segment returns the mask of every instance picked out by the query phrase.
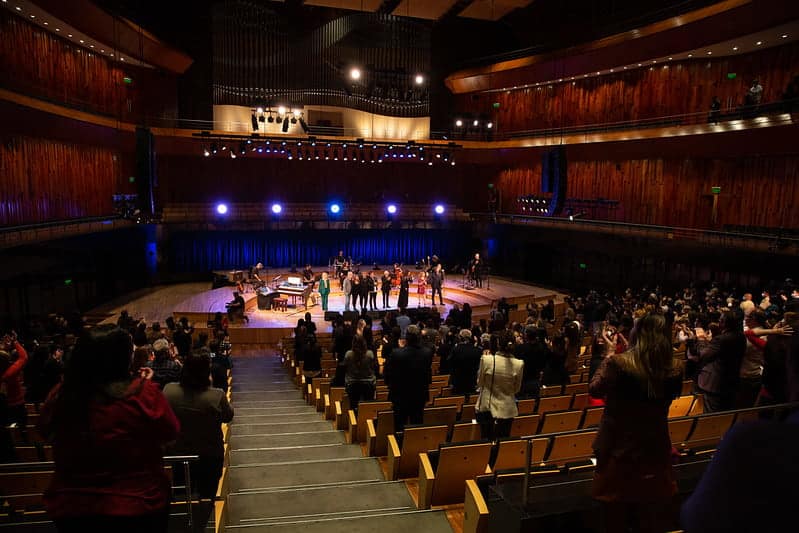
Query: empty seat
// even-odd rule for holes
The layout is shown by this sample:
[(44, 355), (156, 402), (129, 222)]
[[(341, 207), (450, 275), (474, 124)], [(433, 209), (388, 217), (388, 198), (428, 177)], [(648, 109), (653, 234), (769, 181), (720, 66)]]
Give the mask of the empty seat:
[(394, 434), (394, 414), (393, 410), (379, 411), (374, 420), (367, 420), (367, 430), (366, 443), (369, 456), (376, 456), (381, 457), (387, 455), (387, 436)]
[(457, 418), (458, 408), (454, 406), (444, 406), (440, 407), (428, 407), (424, 409), (423, 416), (423, 423), (429, 425), (445, 425), (448, 427), (452, 427)]
[(672, 446), (679, 448), (686, 442), (696, 419), (689, 417), (685, 418), (676, 418), (668, 421), (668, 429)]
[(536, 434), (539, 424), (540, 415), (534, 414), (536, 415), (524, 415), (518, 416), (513, 419), (510, 432), (510, 436), (517, 437), (532, 435)]
[(446, 442), (449, 427), (445, 425), (422, 425), (420, 426), (406, 426), (402, 439), (402, 447), (400, 447), (395, 435), (387, 436), (388, 450), (388, 472), (391, 480), (410, 477), (418, 474), (418, 453), (437, 449), (440, 444)]
[(732, 424), (735, 415), (732, 413), (722, 413), (722, 414), (703, 416), (697, 417), (693, 430), (685, 446), (693, 451), (707, 451), (704, 449), (713, 449), (722, 438), (724, 434)]
[(541, 415), (547, 412), (554, 411), (562, 411), (567, 410), (571, 407), (572, 396), (555, 396), (553, 397), (543, 397), (539, 399), (537, 410), (536, 412)]
[(376, 418), (378, 412), (383, 411), (390, 410), (392, 406), (391, 402), (383, 401), (363, 401), (358, 404), (358, 414), (356, 416), (353, 410), (348, 410), (349, 422), (348, 436), (351, 443), (355, 443), (366, 442), (367, 429), (365, 421)]
[(470, 404), (464, 404), (461, 409), (460, 420), (464, 422), (469, 422), (475, 418), (476, 410), (476, 404), (472, 403)]
[(449, 441), (455, 443), (458, 442), (466, 442), (480, 439), (481, 433), (479, 424), (470, 422), (464, 422), (453, 424), (452, 433)]
[(566, 395), (579, 394), (588, 393), (588, 383), (579, 383), (575, 384), (570, 384), (565, 386), (563, 394)]
[[(492, 469), (494, 471), (525, 467), (525, 457), (527, 445), (527, 439), (507, 438), (509, 439), (500, 439), (497, 445), (497, 454)], [(531, 464), (540, 464), (544, 459), (549, 443), (549, 438), (540, 438), (538, 439), (532, 439), (532, 451)]]
[(462, 503), (464, 499), (464, 485), (466, 480), (472, 479), (485, 472), (492, 446), (488, 441), (468, 444), (444, 444), (439, 447), (437, 465), (433, 466), (427, 453), (419, 453), (419, 499), (417, 504), (420, 509), (426, 509), (433, 505), (445, 505)]
[(690, 396), (682, 396), (674, 399), (670, 404), (668, 416), (669, 418), (682, 417), (687, 416), (691, 409), (691, 407), (694, 401), (694, 397), (689, 395)]
[(587, 431), (583, 432), (563, 435), (555, 435), (552, 440), (551, 449), (546, 459), (547, 463), (563, 464), (567, 462), (590, 458), (594, 455), (592, 445), (596, 435), (596, 431)]
[(433, 407), (454, 406), (460, 411), (465, 401), (465, 396), (451, 396), (445, 397), (434, 398), (433, 403)]
[(536, 399), (524, 399), (517, 402), (518, 415), (527, 415), (535, 413), (535, 409)]
[(564, 411), (560, 412), (549, 412), (542, 415), (541, 426), (539, 430), (541, 434), (576, 430), (579, 428), (583, 413), (582, 411)]
[(583, 418), (581, 423), (580, 428), (586, 428), (595, 427), (599, 425), (602, 416), (604, 412), (604, 407), (601, 406), (597, 407), (586, 407), (583, 414)]
[(590, 405), (590, 395), (587, 393), (576, 393), (572, 401), (571, 408), (573, 410), (582, 410)]

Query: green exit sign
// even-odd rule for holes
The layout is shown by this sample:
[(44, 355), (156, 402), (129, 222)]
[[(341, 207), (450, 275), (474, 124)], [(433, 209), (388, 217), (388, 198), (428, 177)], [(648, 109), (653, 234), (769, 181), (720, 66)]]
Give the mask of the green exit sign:
[(492, 105), (493, 108), (495, 109), (499, 109), (500, 107), (500, 103), (498, 102), (494, 102)]
[(123, 77), (123, 82), (128, 85), (132, 84), (133, 82), (132, 78), (127, 76)]
[(579, 263), (579, 268), (581, 269), (585, 269), (587, 268), (587, 264), (585, 263)]
[(720, 194), (721, 190), (721, 187), (719, 186), (713, 186), (711, 189), (712, 194), (716, 195)]
[(130, 176), (129, 179), (129, 183), (135, 183), (135, 178), (134, 176)]
[(737, 77), (737, 73), (731, 72), (732, 73), (727, 73), (727, 78), (731, 80), (736, 78)]

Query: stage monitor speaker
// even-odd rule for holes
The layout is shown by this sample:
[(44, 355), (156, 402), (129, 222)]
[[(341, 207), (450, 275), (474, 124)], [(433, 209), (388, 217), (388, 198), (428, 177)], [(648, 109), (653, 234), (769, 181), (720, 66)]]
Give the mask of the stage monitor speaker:
[(367, 315), (374, 321), (376, 320), (380, 320), (385, 317), (386, 311), (384, 310), (373, 310), (375, 311), (369, 310), (371, 311), (367, 311)]
[(154, 143), (154, 138), (149, 128), (137, 127), (135, 135), (136, 144), (135, 147), (135, 162), (137, 193), (137, 202), (136, 206), (144, 217), (151, 218), (155, 211), (153, 189), (157, 185), (156, 170), (156, 157)]
[(359, 313), (355, 311), (345, 311), (342, 316), (343, 316), (344, 321), (348, 321), (353, 324), (357, 323), (357, 322), (359, 318)]
[(333, 311), (325, 311), (324, 314), (324, 321), (326, 321), (331, 322), (337, 318), (341, 318), (342, 317), (341, 313)]

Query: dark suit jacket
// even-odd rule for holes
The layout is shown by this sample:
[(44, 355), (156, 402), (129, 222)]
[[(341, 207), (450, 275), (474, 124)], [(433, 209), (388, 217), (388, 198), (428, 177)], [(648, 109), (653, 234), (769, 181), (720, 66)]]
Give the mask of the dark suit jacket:
[(412, 402), (426, 402), (428, 398), (428, 389), (431, 377), (432, 352), (428, 349), (420, 346), (405, 346), (405, 347), (394, 350), (386, 361), (384, 369), (384, 379), (389, 388), (389, 399), (393, 402), (407, 401)]
[(470, 393), (475, 391), (482, 350), (476, 346), (470, 343), (458, 343), (452, 350), (448, 358), (450, 370), (450, 383), (457, 394), (463, 394)]
[(699, 364), (702, 365), (697, 381), (698, 386), (704, 391), (722, 395), (734, 394), (738, 388), (741, 362), (744, 356), (746, 348), (746, 340), (743, 332), (725, 332), (713, 338), (709, 345), (699, 354)]

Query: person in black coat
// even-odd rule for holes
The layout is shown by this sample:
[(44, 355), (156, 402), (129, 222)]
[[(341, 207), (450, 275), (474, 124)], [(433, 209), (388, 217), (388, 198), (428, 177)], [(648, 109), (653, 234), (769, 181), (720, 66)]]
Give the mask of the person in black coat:
[(431, 375), (432, 352), (428, 349), (421, 346), (421, 332), (418, 326), (409, 325), (406, 334), (406, 346), (393, 351), (386, 361), (384, 371), (384, 379), (389, 388), (389, 399), (393, 404), (395, 431), (402, 431), (407, 421), (413, 424), (421, 424), (423, 420), (423, 411), (428, 398)]
[(399, 293), (397, 303), (398, 308), (402, 309), (407, 308), (408, 304), (409, 291), (409, 287), (411, 280), (410, 274), (403, 272), (400, 279)]
[(546, 329), (540, 328), (529, 327), (525, 329), (525, 342), (516, 346), (514, 353), (515, 357), (523, 361), (524, 365), (522, 388), (518, 396), (520, 398), (537, 398), (539, 395), (541, 374), (547, 362), (551, 357), (551, 352), (549, 348), (546, 344)]
[(428, 282), (432, 290), (432, 296), (431, 300), (433, 305), (435, 305), (435, 297), (438, 293), (440, 305), (443, 305), (443, 296), (442, 289), (444, 277), (443, 271), (439, 263), (435, 268), (431, 270), (428, 276)]
[(471, 331), (467, 329), (461, 329), (458, 336), (459, 341), (452, 350), (448, 358), (448, 362), (450, 369), (450, 383), (454, 395), (469, 395), (475, 392), (480, 361), (482, 354), (482, 350), (474, 344), (474, 342)]

